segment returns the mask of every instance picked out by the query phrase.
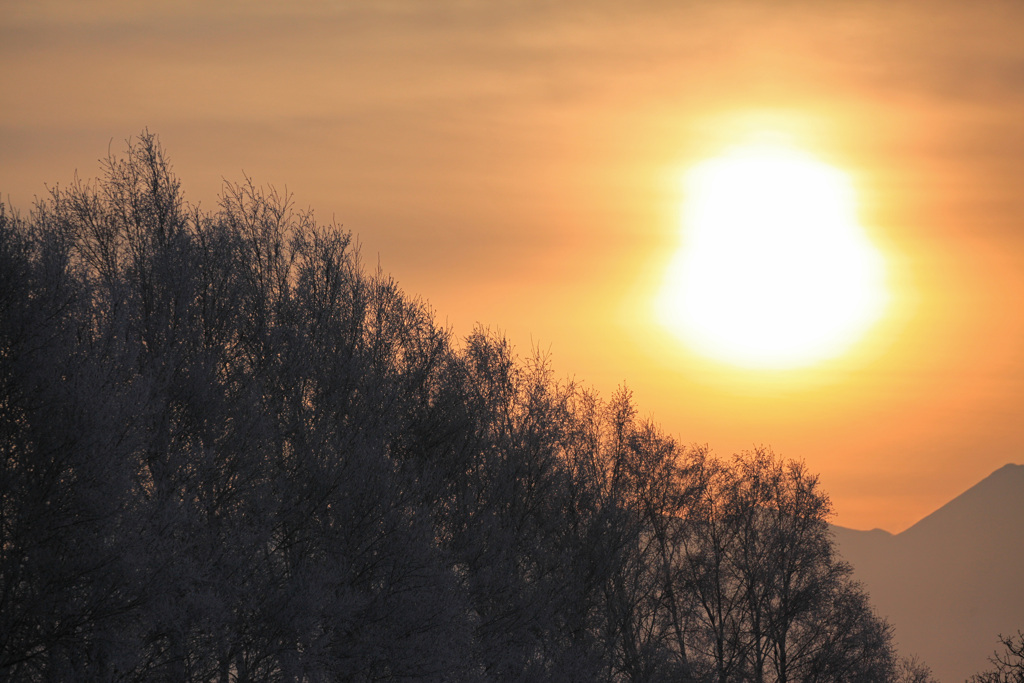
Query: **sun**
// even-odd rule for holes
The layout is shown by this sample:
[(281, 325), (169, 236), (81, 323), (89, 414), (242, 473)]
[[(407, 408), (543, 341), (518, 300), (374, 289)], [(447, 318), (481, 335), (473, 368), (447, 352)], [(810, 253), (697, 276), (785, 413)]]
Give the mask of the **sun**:
[(857, 221), (852, 183), (845, 173), (794, 148), (751, 144), (698, 164), (687, 174), (684, 200), (682, 245), (667, 274), (657, 305), (660, 321), (698, 353), (736, 366), (779, 369), (807, 366), (844, 353), (879, 319), (887, 301), (883, 259)]

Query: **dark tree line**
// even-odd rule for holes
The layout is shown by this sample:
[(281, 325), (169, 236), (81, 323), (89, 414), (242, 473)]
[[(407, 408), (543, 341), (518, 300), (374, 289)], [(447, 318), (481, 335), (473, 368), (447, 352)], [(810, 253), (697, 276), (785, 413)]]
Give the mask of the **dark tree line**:
[(107, 159), (101, 180), (55, 189), (24, 218), (0, 204), (0, 676), (14, 680), (173, 680), (177, 681), (380, 680), (867, 682), (913, 678), (895, 656), (890, 633), (835, 552), (827, 525), (831, 507), (814, 474), (763, 449), (722, 460), (702, 448), (681, 446), (638, 415), (626, 389), (607, 400), (553, 375), (543, 356), (520, 361), (504, 339), (482, 329), (456, 343), (423, 303), (402, 293), (388, 276), (363, 270), (348, 233), (293, 208), (289, 199), (251, 184), (226, 185), (217, 211), (209, 214), (187, 204), (155, 138), (145, 133), (121, 156)]

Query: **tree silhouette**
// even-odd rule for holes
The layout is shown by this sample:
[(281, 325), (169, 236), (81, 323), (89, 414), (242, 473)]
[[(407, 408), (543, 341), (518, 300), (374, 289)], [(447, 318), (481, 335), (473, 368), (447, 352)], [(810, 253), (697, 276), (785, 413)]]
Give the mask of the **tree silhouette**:
[(554, 377), (546, 357), (517, 358), (507, 340), (482, 328), (456, 341), (422, 302), (403, 293), (391, 277), (362, 269), (349, 233), (294, 208), (290, 198), (250, 182), (224, 185), (219, 206), (210, 214), (188, 204), (155, 137), (145, 133), (103, 164), (103, 178), (55, 188), (23, 218), (0, 205), (0, 676), (11, 680), (101, 680), (262, 681), (295, 680), (807, 681), (896, 680), (896, 665), (888, 626), (872, 614), (864, 594), (835, 555), (827, 529), (829, 502), (805, 467), (760, 450), (723, 461), (701, 447), (684, 448), (638, 415), (626, 388), (604, 401), (592, 391)]
[(995, 652), (990, 659), (993, 668), (987, 671), (976, 674), (969, 679), (969, 683), (1019, 683), (1024, 682), (1024, 632), (1018, 631), (1016, 636), (999, 636), (999, 640), (1004, 650)]

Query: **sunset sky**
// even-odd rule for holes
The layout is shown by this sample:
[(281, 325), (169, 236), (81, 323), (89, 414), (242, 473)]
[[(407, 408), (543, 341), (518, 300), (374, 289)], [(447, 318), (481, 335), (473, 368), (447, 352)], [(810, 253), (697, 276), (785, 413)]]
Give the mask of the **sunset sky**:
[[(764, 444), (819, 471), (842, 525), (899, 532), (1005, 463), (1024, 460), (1024, 3), (1006, 2), (520, 2), (469, 0), (354, 2), (103, 2), (4, 0), (0, 18), (0, 194), (23, 213), (49, 186), (99, 174), (99, 159), (145, 128), (159, 135), (189, 200), (213, 210), (223, 179), (288, 187), (298, 205), (357, 234), (366, 266), (382, 265), (410, 293), (423, 297), (460, 338), (479, 323), (505, 332), (523, 355), (536, 346), (551, 353), (555, 370), (608, 394), (625, 381), (643, 413), (683, 443), (707, 444), (720, 455)], [(796, 369), (746, 369), (700, 355), (660, 323), (655, 304), (681, 243), (691, 169), (734, 148), (766, 140), (780, 142), (840, 171), (854, 189), (856, 220), (882, 256), (888, 302), (875, 325), (840, 356)]]

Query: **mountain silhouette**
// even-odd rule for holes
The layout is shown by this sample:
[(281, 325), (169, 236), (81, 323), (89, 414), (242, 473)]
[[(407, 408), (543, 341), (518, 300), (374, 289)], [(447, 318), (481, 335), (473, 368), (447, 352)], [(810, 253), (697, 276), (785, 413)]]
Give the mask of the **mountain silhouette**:
[(887, 618), (894, 626), (896, 639), (903, 654), (917, 654), (931, 666), (937, 678), (946, 683), (959, 682), (988, 666), (987, 658), (996, 650), (998, 633), (1011, 634), (1024, 625), (1024, 465), (1008, 464), (901, 533), (895, 535), (880, 529), (865, 531), (832, 527), (841, 553), (854, 567), (854, 576), (864, 584), (879, 615)]

